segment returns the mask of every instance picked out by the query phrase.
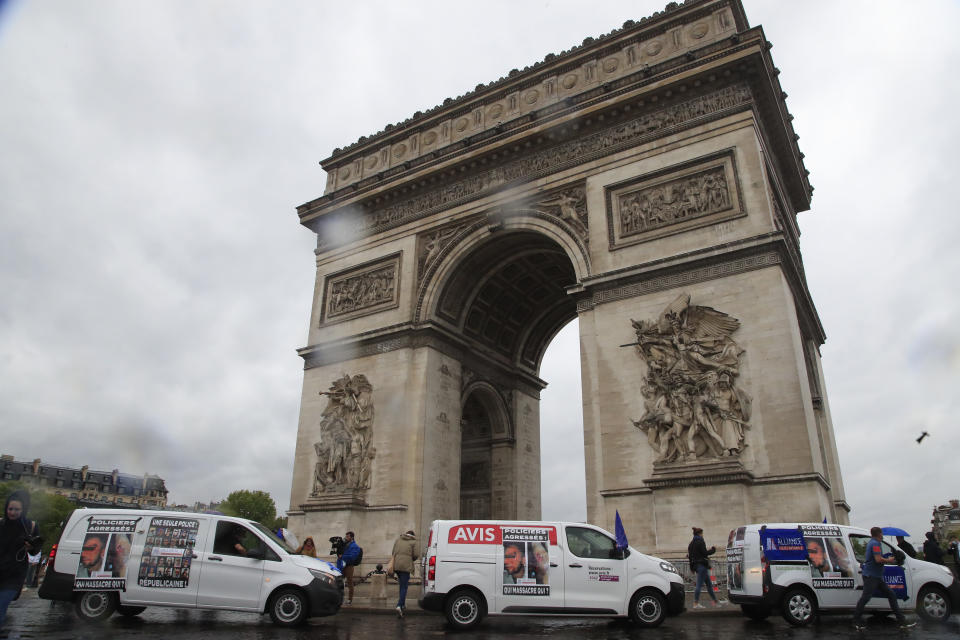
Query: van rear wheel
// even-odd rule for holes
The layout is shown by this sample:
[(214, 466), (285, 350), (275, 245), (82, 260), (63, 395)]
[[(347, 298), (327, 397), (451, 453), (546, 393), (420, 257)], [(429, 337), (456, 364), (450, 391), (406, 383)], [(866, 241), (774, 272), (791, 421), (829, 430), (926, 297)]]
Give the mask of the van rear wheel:
[(482, 598), (474, 591), (465, 589), (456, 591), (449, 596), (445, 605), (445, 615), (450, 625), (458, 629), (468, 629), (478, 625), (483, 616), (483, 610), (484, 604)]
[(115, 592), (97, 591), (87, 591), (80, 593), (75, 603), (75, 611), (80, 618), (86, 621), (93, 622), (98, 622), (107, 619), (113, 614), (117, 607), (117, 600)]
[(799, 587), (795, 587), (788, 590), (784, 596), (782, 603), (782, 615), (787, 622), (794, 626), (807, 626), (814, 620), (817, 614), (817, 604), (814, 598), (808, 590)]
[(647, 628), (653, 628), (661, 625), (667, 615), (665, 598), (658, 590), (648, 588), (638, 591), (631, 600), (629, 614), (634, 623)]
[(942, 588), (934, 585), (925, 585), (918, 593), (916, 610), (919, 616), (927, 621), (946, 622), (949, 618), (951, 614), (951, 604), (946, 594)]

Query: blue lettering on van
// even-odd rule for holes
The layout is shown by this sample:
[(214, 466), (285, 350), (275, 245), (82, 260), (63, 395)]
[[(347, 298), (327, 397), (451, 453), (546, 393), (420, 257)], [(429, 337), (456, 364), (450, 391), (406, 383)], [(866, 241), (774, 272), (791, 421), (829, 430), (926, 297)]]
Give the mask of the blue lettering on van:
[(807, 553), (803, 536), (795, 529), (766, 529), (761, 532), (761, 544), (765, 557), (771, 561), (801, 561), (807, 559)]
[[(885, 566), (884, 571), (883, 580), (899, 600), (907, 600), (909, 596), (906, 586), (905, 574), (903, 568), (899, 566)], [(872, 597), (877, 598), (877, 597), (886, 598), (880, 591), (875, 591)]]

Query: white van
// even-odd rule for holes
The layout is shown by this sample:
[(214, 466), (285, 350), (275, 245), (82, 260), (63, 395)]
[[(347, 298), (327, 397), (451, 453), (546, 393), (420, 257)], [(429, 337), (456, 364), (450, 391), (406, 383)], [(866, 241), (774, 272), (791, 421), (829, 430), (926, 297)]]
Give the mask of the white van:
[(487, 614), (606, 616), (628, 616), (639, 625), (649, 627), (659, 626), (667, 616), (684, 612), (684, 591), (681, 576), (672, 564), (641, 553), (631, 547), (618, 551), (613, 535), (590, 524), (557, 522), (455, 521), (434, 521), (430, 527), (423, 573), (423, 592), (418, 604), (425, 610), (444, 612), (449, 623), (456, 628), (472, 628)]
[[(828, 524), (767, 523), (742, 526), (730, 532), (727, 549), (728, 592), (730, 601), (740, 605), (745, 615), (760, 620), (779, 610), (788, 622), (797, 626), (808, 625), (820, 610), (853, 611), (863, 591), (861, 566), (870, 534), (868, 530), (847, 526)], [(911, 558), (882, 541), (883, 554), (897, 556), (898, 564), (884, 566), (884, 579), (898, 597), (902, 610), (913, 609), (925, 620), (945, 621), (960, 608), (960, 585), (947, 567)], [(874, 596), (867, 604), (867, 611), (885, 612), (890, 610), (886, 597)]]
[(267, 613), (281, 626), (293, 626), (304, 622), (307, 617), (334, 615), (343, 601), (343, 578), (333, 565), (312, 557), (299, 555), (260, 523), (224, 515), (116, 509), (76, 509), (67, 522), (38, 593), (41, 598), (74, 602), (79, 617), (89, 620), (105, 620), (115, 611), (126, 616), (136, 616), (149, 606), (213, 609)]

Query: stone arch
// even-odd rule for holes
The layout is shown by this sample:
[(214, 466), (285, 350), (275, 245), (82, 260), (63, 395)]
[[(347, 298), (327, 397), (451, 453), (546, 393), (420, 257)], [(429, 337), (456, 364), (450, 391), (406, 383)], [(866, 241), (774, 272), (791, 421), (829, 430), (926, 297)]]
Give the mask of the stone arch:
[[(677, 5), (457, 98), (338, 151), (322, 162), (329, 175), (326, 193), (297, 208), (301, 223), (317, 233), (317, 274), (308, 345), (299, 350), (306, 366), (288, 523), (297, 534), (327, 530), (425, 531), (432, 519), (459, 517), (462, 412), (503, 425), (504, 437), (489, 441), (491, 516), (531, 521), (540, 518), (540, 363), (547, 344), (570, 318), (579, 318), (587, 520), (610, 528), (619, 512), (636, 547), (683, 554), (689, 522), (710, 521), (717, 532), (780, 513), (789, 520), (845, 522), (848, 511), (817, 349), (825, 338), (803, 272), (795, 214), (809, 208), (812, 190), (762, 30), (750, 28), (739, 2), (701, 0)], [(346, 450), (367, 481), (314, 487), (325, 440), (347, 447), (324, 430), (332, 414), (352, 415), (377, 445)], [(367, 377), (370, 397), (326, 391), (345, 374)], [(368, 559), (386, 558), (390, 540), (369, 545)], [(716, 444), (704, 457), (697, 452), (704, 435)], [(670, 47), (659, 41), (670, 30)]]
[(529, 209), (514, 209), (507, 218), (492, 224), (475, 224), (463, 230), (462, 234), (434, 264), (434, 268), (420, 285), (417, 312), (417, 322), (435, 322), (491, 348), (501, 356), (535, 374), (547, 345), (556, 333), (576, 315), (576, 301), (570, 294), (590, 272), (589, 258), (584, 243), (561, 221)]

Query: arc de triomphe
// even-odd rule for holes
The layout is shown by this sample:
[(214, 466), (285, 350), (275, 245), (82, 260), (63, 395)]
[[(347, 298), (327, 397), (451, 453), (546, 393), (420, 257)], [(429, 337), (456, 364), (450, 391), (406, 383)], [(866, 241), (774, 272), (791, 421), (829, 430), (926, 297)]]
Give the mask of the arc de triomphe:
[(540, 440), (552, 434), (539, 420), (539, 364), (550, 339), (570, 320), (579, 317), (588, 521), (611, 528), (618, 509), (634, 547), (666, 554), (685, 548), (691, 523), (724, 533), (740, 523), (778, 520), (847, 522), (845, 498), (818, 350), (825, 337), (806, 285), (798, 242), (797, 212), (808, 210), (812, 189), (762, 28), (749, 26), (739, 0), (692, 0), (573, 47), (341, 149), (321, 163), (328, 176), (324, 195), (297, 208), (300, 221), (317, 234), (317, 272), (308, 346), (301, 349), (305, 372), (288, 523), (295, 532), (321, 538), (356, 529), (370, 563), (385, 559), (396, 534), (410, 528), (422, 533), (435, 518), (540, 518)]

